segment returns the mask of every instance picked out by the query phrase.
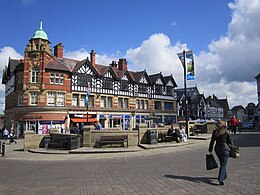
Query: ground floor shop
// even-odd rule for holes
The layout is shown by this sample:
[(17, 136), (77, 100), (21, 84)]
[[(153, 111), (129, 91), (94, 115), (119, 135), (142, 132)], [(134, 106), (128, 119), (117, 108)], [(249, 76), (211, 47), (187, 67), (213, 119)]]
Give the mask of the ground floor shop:
[(139, 124), (147, 124), (147, 127), (154, 127), (159, 124), (176, 124), (177, 120), (176, 121), (177, 116), (175, 114), (169, 113), (127, 112), (97, 112), (75, 111), (66, 111), (62, 112), (33, 112), (24, 114), (21, 112), (18, 114), (13, 114), (12, 117), (15, 120), (11, 120), (11, 125), (15, 132), (18, 137), (23, 137), (25, 131), (33, 131), (37, 134), (48, 134), (52, 128), (57, 130), (61, 133), (69, 133), (71, 129), (78, 125), (82, 129), (86, 125), (95, 125), (98, 121), (102, 125), (102, 129), (116, 128), (122, 130), (135, 130)]

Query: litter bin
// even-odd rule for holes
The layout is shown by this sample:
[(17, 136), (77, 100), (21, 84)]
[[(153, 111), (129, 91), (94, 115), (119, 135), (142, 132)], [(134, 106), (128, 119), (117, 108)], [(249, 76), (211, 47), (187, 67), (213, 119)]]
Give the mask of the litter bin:
[(147, 133), (147, 143), (150, 144), (157, 144), (158, 143), (157, 138), (157, 131), (155, 130), (148, 130)]

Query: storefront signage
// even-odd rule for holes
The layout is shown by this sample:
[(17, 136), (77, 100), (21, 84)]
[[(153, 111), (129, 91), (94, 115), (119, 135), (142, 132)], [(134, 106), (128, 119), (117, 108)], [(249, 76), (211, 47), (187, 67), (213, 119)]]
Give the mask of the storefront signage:
[(34, 115), (36, 116), (25, 116), (22, 118), (26, 120), (27, 119), (43, 119), (43, 117), (39, 115)]

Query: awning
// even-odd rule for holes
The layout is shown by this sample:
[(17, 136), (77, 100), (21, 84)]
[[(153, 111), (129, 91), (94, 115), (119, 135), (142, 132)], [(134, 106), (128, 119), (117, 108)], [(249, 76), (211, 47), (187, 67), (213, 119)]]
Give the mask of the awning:
[(87, 118), (89, 119), (85, 118), (71, 118), (71, 121), (75, 123), (80, 122), (96, 122), (99, 121), (95, 118)]

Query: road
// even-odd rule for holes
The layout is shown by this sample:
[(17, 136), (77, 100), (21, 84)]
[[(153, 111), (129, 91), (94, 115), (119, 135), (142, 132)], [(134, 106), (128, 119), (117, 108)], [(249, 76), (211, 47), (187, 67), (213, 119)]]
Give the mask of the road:
[(61, 155), (33, 154), (26, 152), (20, 152), (17, 156), (13, 157), (0, 158), (0, 169), (1, 173), (0, 182), (0, 195), (10, 195), (17, 194), (21, 195), (48, 194), (71, 194), (75, 195), (82, 194), (150, 194), (192, 194), (196, 195), (201, 194), (260, 194), (260, 169), (259, 165), (260, 155), (260, 133), (244, 133), (240, 135), (232, 135), (233, 142), (240, 147), (241, 154), (241, 158), (237, 159), (230, 159), (228, 163), (228, 177), (225, 181), (225, 186), (219, 186), (217, 180), (218, 169), (207, 171), (205, 168), (205, 157), (208, 148), (209, 140), (189, 140), (190, 144), (184, 146), (176, 147), (154, 149), (130, 153), (108, 154), (77, 154)]

